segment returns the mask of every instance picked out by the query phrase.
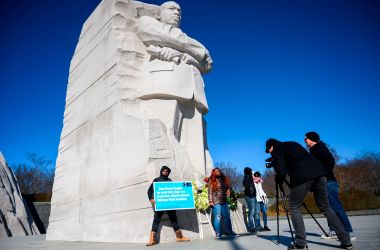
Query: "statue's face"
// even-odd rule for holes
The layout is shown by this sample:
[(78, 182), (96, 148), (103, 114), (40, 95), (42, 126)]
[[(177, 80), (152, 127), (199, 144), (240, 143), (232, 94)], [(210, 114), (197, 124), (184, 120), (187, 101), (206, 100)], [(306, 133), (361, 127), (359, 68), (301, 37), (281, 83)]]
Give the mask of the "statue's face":
[(173, 2), (166, 2), (160, 6), (160, 20), (161, 22), (169, 24), (176, 27), (179, 27), (179, 25), (181, 18), (181, 11), (180, 7), (177, 3)]

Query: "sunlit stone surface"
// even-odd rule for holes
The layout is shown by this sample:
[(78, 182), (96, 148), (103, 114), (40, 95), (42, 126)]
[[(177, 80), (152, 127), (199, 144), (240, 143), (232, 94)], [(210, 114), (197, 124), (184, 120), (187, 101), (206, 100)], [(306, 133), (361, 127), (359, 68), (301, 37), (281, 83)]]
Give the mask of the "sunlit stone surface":
[(39, 231), (33, 220), (33, 219), (26, 205), (23, 200), (16, 178), (11, 168), (7, 164), (1, 152), (0, 153), (0, 239), (3, 238), (12, 236), (35, 235), (39, 234)]

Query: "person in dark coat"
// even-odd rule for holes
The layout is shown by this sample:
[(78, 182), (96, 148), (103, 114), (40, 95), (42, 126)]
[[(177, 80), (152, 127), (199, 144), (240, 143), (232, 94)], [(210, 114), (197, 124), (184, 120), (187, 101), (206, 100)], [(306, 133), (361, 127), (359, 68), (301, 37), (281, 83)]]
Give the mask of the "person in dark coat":
[[(161, 218), (165, 212), (166, 212), (168, 216), (176, 235), (176, 241), (179, 242), (190, 241), (190, 239), (186, 237), (183, 236), (178, 223), (176, 214), (176, 210), (169, 210), (165, 211), (155, 211), (154, 214), (154, 219), (152, 225), (149, 242), (145, 245), (147, 246), (151, 246), (159, 243), (156, 239), (156, 236)], [(171, 171), (169, 167), (165, 166), (163, 166), (160, 171), (160, 176), (154, 179), (148, 190), (147, 194), (149, 199), (152, 204), (153, 207), (155, 207), (154, 192), (153, 183), (156, 182), (163, 182), (172, 181), (169, 177), (169, 175)]]
[(291, 218), (295, 232), (295, 244), (288, 247), (288, 249), (308, 249), (306, 238), (305, 228), (300, 208), (309, 190), (313, 192), (315, 202), (328, 221), (336, 230), (337, 236), (341, 243), (340, 247), (346, 249), (353, 249), (349, 236), (343, 225), (334, 211), (329, 206), (327, 191), (326, 171), (322, 165), (312, 156), (298, 142), (281, 142), (272, 138), (266, 141), (266, 153), (270, 153), (272, 157), (272, 161), (276, 174), (276, 180), (279, 185), (282, 185), (287, 175), (290, 175), (290, 186), (289, 207)]
[[(309, 132), (305, 134), (305, 142), (307, 146), (310, 150), (311, 155), (313, 155), (324, 167), (327, 172), (326, 176), (327, 180), (327, 189), (329, 202), (330, 206), (336, 213), (343, 224), (346, 231), (349, 232), (351, 239), (356, 239), (355, 235), (353, 234), (353, 230), (350, 222), (343, 206), (339, 198), (339, 185), (333, 171), (335, 164), (335, 159), (330, 151), (327, 147), (325, 143), (320, 140), (320, 136), (315, 132)], [(336, 238), (335, 231), (333, 227), (329, 224), (330, 230), (329, 234), (327, 237), (323, 235), (322, 238)]]
[(249, 167), (245, 167), (244, 170), (244, 177), (243, 182), (245, 198), (247, 204), (248, 210), (248, 221), (247, 230), (250, 232), (254, 232), (262, 230), (258, 223), (260, 220), (259, 215), (258, 204), (256, 198), (256, 189), (253, 180), (253, 176), (252, 169)]

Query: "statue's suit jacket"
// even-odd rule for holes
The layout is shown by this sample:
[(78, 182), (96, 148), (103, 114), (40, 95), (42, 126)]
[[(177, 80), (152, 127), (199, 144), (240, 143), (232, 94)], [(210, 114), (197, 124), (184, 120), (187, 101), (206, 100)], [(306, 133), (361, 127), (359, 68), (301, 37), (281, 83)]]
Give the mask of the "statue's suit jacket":
[[(140, 98), (146, 99), (155, 98), (172, 98), (180, 100), (189, 100), (194, 97), (196, 106), (201, 113), (207, 113), (208, 107), (204, 89), (204, 83), (200, 72), (195, 66), (182, 62), (177, 65), (175, 62), (164, 61), (157, 58), (151, 58), (146, 67), (146, 73), (140, 94)], [(172, 26), (161, 22), (149, 16), (144, 16), (138, 19), (138, 34), (141, 40), (146, 46), (153, 45), (163, 47), (168, 47), (190, 55), (200, 62), (204, 59), (206, 52), (206, 48), (196, 40), (189, 37), (178, 28)]]

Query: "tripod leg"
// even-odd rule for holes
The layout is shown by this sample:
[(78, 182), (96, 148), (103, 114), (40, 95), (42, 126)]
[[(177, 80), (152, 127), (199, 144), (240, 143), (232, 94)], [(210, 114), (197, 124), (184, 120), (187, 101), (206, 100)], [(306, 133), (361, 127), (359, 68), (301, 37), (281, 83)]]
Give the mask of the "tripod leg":
[(279, 243), (279, 205), (278, 201), (279, 195), (278, 189), (279, 189), (277, 182), (276, 185), (276, 207), (277, 223), (277, 246)]
[(326, 236), (328, 236), (327, 232), (326, 232), (317, 220), (313, 215), (306, 205), (305, 203), (302, 204), (304, 207), (314, 220), (323, 232), (325, 235)]
[[(312, 214), (310, 210), (309, 210), (304, 202), (302, 203), (304, 204), (302, 204), (305, 208), (307, 211), (311, 216), (323, 232), (327, 237), (329, 235), (326, 232), (316, 219)], [(289, 188), (290, 186), (290, 185), (288, 181), (286, 179), (285, 182), (286, 183)], [(286, 196), (285, 194), (284, 192), (284, 196)]]
[(293, 245), (295, 245), (295, 241), (292, 228), (289, 217), (288, 208), (287, 210), (285, 199), (285, 195), (282, 191), (281, 193), (281, 197), (283, 202), (284, 209), (286, 213), (287, 218), (289, 227), (290, 230), (293, 243)]

